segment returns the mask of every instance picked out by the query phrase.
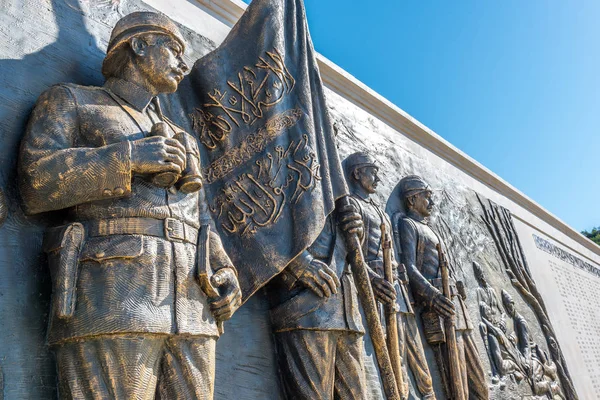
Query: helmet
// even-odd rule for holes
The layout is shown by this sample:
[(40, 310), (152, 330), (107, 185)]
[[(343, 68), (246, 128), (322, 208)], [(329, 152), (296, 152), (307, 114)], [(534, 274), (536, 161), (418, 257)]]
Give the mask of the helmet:
[(343, 162), (344, 170), (347, 177), (350, 177), (355, 170), (362, 167), (369, 166), (379, 168), (375, 160), (372, 156), (367, 153), (363, 152), (355, 152), (346, 158)]
[(399, 183), (400, 191), (402, 198), (406, 200), (408, 198), (419, 193), (426, 191), (431, 191), (429, 186), (420, 176), (414, 175), (410, 175), (403, 178)]
[(107, 50), (107, 54), (105, 58), (105, 64), (110, 57), (112, 53), (131, 38), (141, 34), (151, 33), (168, 35), (179, 42), (184, 50), (185, 48), (185, 42), (179, 30), (173, 21), (163, 14), (154, 12), (135, 12), (125, 16), (118, 21), (112, 31)]
[(514, 302), (511, 296), (507, 291), (503, 289), (501, 292), (501, 295), (504, 306), (509, 304), (514, 303)]
[(175, 39), (185, 48), (185, 41), (179, 30), (173, 21), (163, 14), (154, 12), (135, 12), (125, 16), (118, 21), (112, 31), (106, 54), (108, 54), (122, 43), (139, 34), (146, 33), (156, 33), (169, 35)]

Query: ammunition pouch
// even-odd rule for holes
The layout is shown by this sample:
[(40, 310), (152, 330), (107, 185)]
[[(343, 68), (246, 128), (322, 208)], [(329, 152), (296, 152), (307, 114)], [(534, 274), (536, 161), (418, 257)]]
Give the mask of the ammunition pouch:
[(425, 337), (428, 344), (439, 344), (445, 342), (445, 335), (443, 319), (439, 315), (439, 314), (432, 310), (424, 310), (421, 314), (423, 324), (423, 328)]

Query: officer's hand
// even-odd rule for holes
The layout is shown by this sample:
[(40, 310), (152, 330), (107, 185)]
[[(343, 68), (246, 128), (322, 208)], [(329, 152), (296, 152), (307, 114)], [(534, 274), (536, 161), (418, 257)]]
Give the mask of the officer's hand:
[(338, 223), (342, 231), (349, 233), (356, 233), (362, 240), (364, 233), (364, 228), (361, 215), (357, 212), (354, 206), (349, 203), (338, 210)]
[(375, 298), (380, 302), (384, 304), (392, 304), (395, 302), (397, 294), (393, 285), (389, 282), (377, 274), (373, 272), (370, 277), (371, 283)]
[(302, 274), (298, 279), (302, 284), (311, 290), (320, 297), (329, 297), (332, 293), (336, 294), (341, 284), (340, 283), (339, 279), (334, 271), (324, 263), (314, 258), (304, 270)]
[(455, 307), (453, 302), (449, 299), (445, 297), (442, 293), (438, 292), (433, 299), (432, 303), (432, 307), (440, 316), (444, 318), (448, 318), (452, 317), (455, 313)]
[(185, 149), (181, 143), (176, 139), (154, 136), (137, 140), (131, 142), (131, 168), (134, 173), (145, 174), (153, 174), (163, 172), (168, 172), (181, 173), (185, 168)]
[(237, 277), (231, 268), (222, 268), (215, 273), (211, 278), (211, 283), (222, 295), (213, 298), (209, 298), (209, 305), (214, 316), (217, 320), (222, 321), (229, 319), (240, 306), (242, 301), (242, 295)]

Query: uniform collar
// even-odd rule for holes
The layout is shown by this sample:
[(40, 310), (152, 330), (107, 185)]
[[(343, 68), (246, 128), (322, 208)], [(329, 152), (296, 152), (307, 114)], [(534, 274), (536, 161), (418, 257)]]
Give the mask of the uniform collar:
[(418, 222), (428, 225), (428, 218), (426, 217), (424, 217), (412, 210), (409, 210), (407, 214), (410, 218)]
[(144, 112), (146, 108), (150, 103), (154, 97), (153, 95), (143, 88), (131, 82), (117, 78), (109, 78), (103, 86), (108, 89), (131, 105), (137, 110), (141, 112)]
[(357, 199), (361, 200), (368, 203), (372, 203), (372, 200), (370, 196), (369, 196), (366, 198), (363, 197), (359, 194), (355, 192), (351, 193), (351, 195)]

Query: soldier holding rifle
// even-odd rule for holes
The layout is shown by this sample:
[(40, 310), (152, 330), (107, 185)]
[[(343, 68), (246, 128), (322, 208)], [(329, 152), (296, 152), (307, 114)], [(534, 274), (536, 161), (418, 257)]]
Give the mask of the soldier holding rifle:
[(402, 198), (408, 214), (399, 220), (399, 228), (401, 248), (401, 261), (406, 266), (411, 287), (417, 303), (423, 307), (422, 318), (427, 342), (432, 345), (448, 397), (452, 399), (488, 399), (489, 395), (485, 375), (472, 334), (473, 327), (470, 321), (464, 299), (464, 287), (456, 282), (451, 275), (451, 270), (445, 261), (445, 257), (442, 251), (443, 244), (438, 236), (427, 223), (433, 209), (432, 191), (424, 180), (419, 176), (411, 175), (402, 179), (399, 184)]
[(374, 158), (366, 153), (358, 152), (348, 156), (344, 162), (346, 177), (351, 194), (350, 203), (358, 210), (364, 225), (363, 253), (368, 266), (371, 283), (375, 297), (383, 306), (384, 311), (379, 319), (386, 321), (387, 343), (399, 388), (404, 399), (408, 397), (408, 384), (407, 365), (413, 370), (418, 389), (424, 399), (435, 399), (432, 382), (407, 288), (407, 279), (403, 266), (399, 269), (393, 255), (391, 222), (384, 212), (370, 197), (376, 192), (380, 180), (378, 174), (379, 168)]

